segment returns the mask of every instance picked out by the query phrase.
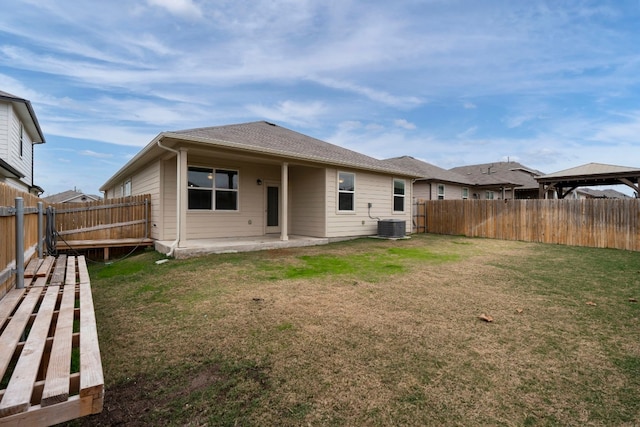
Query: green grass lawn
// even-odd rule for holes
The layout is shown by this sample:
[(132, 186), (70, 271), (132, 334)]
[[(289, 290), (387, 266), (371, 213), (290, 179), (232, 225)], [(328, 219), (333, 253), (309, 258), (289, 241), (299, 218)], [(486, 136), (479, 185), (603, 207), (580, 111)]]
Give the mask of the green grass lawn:
[[(640, 253), (444, 236), (420, 235), (404, 241), (359, 240), (309, 248), (220, 255), (155, 264), (163, 256), (150, 251), (107, 266), (93, 265), (90, 270), (106, 384), (104, 413), (79, 421), (85, 424), (294, 426), (481, 425), (640, 425), (640, 305), (633, 300), (640, 298)], [(491, 324), (479, 319), (482, 314), (493, 317)]]

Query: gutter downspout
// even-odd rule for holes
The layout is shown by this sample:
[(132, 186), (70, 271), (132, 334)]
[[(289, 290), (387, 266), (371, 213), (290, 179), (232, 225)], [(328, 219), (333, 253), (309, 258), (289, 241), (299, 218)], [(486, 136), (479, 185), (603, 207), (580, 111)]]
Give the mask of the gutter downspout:
[(176, 198), (177, 202), (176, 209), (176, 238), (170, 245), (170, 249), (168, 255), (169, 257), (173, 256), (174, 251), (176, 247), (177, 247), (181, 237), (180, 234), (181, 226), (181, 177), (182, 175), (180, 169), (181, 162), (181, 158), (180, 151), (169, 147), (163, 146), (161, 143), (161, 138), (157, 142), (157, 146), (162, 149), (172, 152), (176, 154), (177, 170), (177, 175), (176, 179), (177, 183), (176, 192), (177, 190)]

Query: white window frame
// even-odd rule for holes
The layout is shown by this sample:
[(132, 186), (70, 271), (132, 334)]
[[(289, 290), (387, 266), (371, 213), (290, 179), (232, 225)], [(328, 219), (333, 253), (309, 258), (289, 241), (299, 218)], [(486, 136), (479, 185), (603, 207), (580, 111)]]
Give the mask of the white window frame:
[(24, 152), (24, 127), (22, 123), (23, 122), (20, 122), (20, 126), (19, 143), (19, 154), (20, 158), (23, 158)]
[[(445, 198), (445, 184), (437, 184), (437, 199), (440, 200), (444, 200)], [(443, 191), (440, 191), (441, 190)]]
[(124, 197), (131, 196), (132, 194), (132, 181), (130, 177), (129, 179), (125, 180), (123, 184), (123, 195)]
[[(336, 187), (337, 191), (336, 196), (336, 208), (339, 213), (355, 213), (356, 209), (356, 174), (352, 172), (338, 171), (337, 174), (337, 183)], [(350, 175), (353, 177), (353, 190), (344, 190), (340, 188), (341, 182), (341, 174)], [(340, 194), (351, 194), (352, 200), (352, 209), (340, 209)]]
[(463, 187), (462, 190), (462, 198), (463, 200), (467, 200), (469, 197), (469, 188), (467, 187)]
[[(397, 178), (393, 178), (393, 197), (392, 204), (394, 213), (405, 213), (406, 188), (406, 180)], [(395, 189), (396, 191), (396, 182), (402, 182), (402, 194), (396, 194)], [(402, 198), (402, 210), (396, 210), (396, 198)]]
[(494, 200), (494, 192), (492, 191), (487, 190), (485, 194), (485, 198), (488, 200)]

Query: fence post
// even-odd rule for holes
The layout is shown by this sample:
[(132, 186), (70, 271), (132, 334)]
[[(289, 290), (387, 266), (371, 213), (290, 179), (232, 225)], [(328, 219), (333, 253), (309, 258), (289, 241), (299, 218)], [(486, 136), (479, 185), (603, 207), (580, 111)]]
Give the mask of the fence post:
[(38, 258), (43, 259), (43, 202), (37, 202), (38, 218), (37, 241)]
[(24, 288), (24, 205), (22, 197), (16, 197), (15, 200), (16, 218), (15, 225), (16, 229), (15, 232), (16, 240), (15, 244), (16, 250), (16, 288), (20, 289)]

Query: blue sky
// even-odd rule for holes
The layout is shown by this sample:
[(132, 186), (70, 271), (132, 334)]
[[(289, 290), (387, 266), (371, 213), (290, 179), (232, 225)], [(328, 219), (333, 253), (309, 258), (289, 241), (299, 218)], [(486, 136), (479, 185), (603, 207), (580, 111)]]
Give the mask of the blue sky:
[(640, 0), (591, 1), (389, 0), (227, 0), (211, 1), (189, 0), (0, 0), (0, 89), (31, 100), (48, 143), (36, 147), (36, 183), (52, 194), (75, 187), (91, 194), (161, 131), (265, 120), (377, 158), (411, 155), (444, 168), (511, 159), (549, 173), (591, 162), (640, 167)]

